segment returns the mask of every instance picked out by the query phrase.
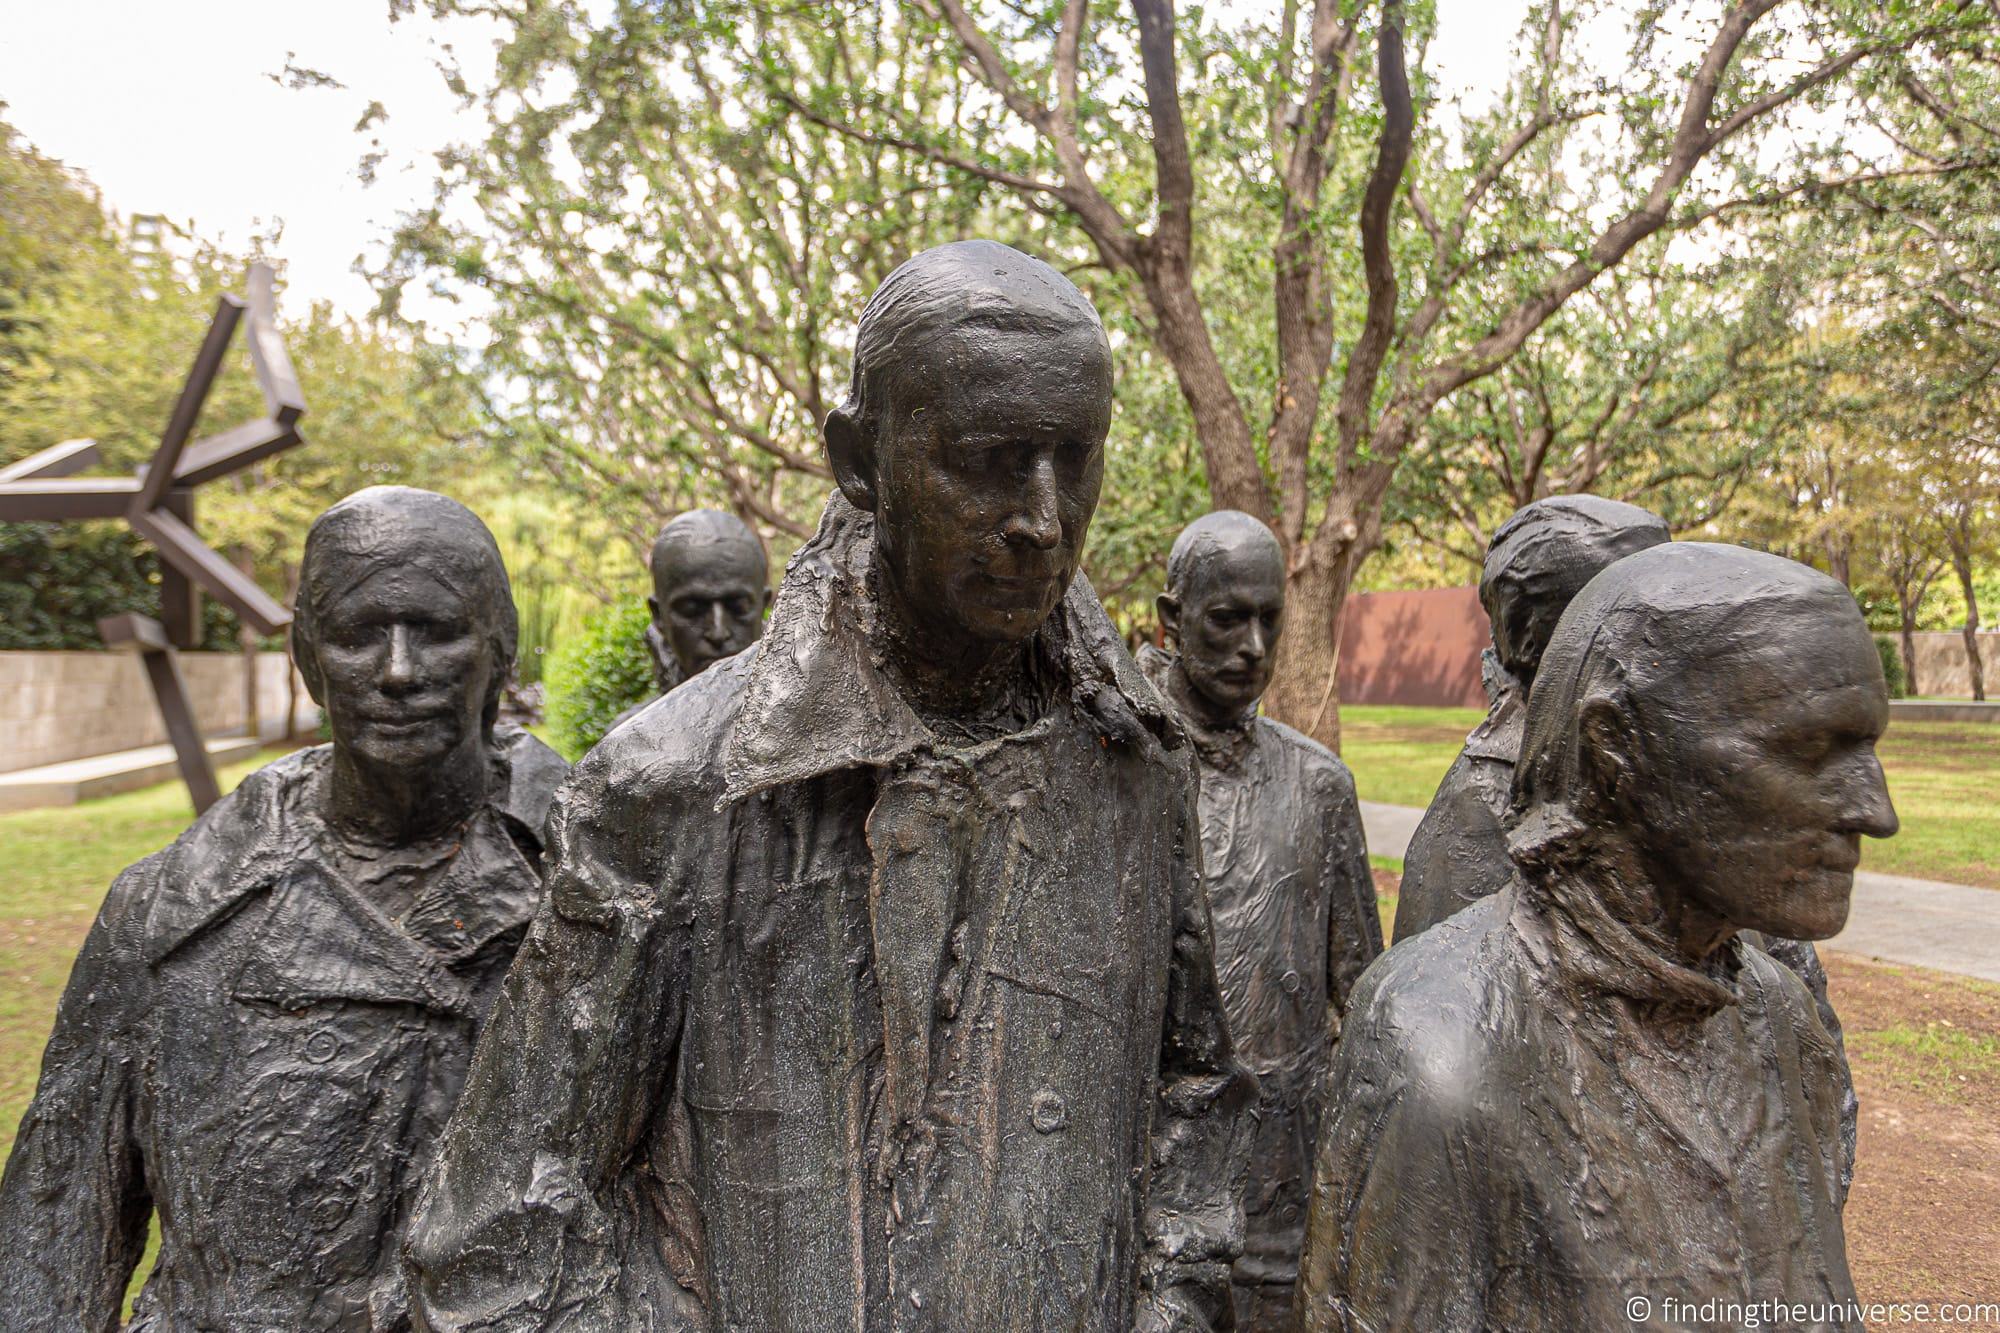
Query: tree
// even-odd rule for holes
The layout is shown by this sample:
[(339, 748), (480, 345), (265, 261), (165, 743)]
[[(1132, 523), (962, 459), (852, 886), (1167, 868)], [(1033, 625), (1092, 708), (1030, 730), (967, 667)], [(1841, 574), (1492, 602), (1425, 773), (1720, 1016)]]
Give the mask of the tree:
[[(21, 312), (0, 359), (0, 461), (12, 461), (67, 438), (94, 437), (110, 472), (126, 474), (151, 456), (221, 293), (241, 290), (250, 259), (179, 235), (165, 255), (140, 255), (124, 242), (87, 182), (59, 168), (7, 131), (0, 134), (0, 181), (29, 179), (35, 190), (0, 198), (0, 256), (34, 255), (34, 263), (0, 268), (0, 309)], [(303, 425), (307, 443), (203, 489), (196, 523), (210, 543), (236, 560), (271, 592), (289, 600), (306, 527), (320, 510), (354, 489), (381, 481), (457, 489), (469, 480), (471, 456), (463, 447), (467, 406), (454, 379), (440, 373), (432, 354), (385, 329), (367, 326), (318, 305), (287, 321), (286, 338), (310, 408)], [(82, 590), (69, 600), (79, 615), (93, 607), (156, 606), (154, 563), (135, 558), (135, 545), (78, 524), (31, 535), (10, 534), (4, 546), (117, 586)], [(242, 421), (264, 412), (241, 341), (203, 410), (204, 423)], [(38, 626), (42, 639), (95, 634), (89, 623)]]
[(744, 93), (767, 58), (819, 62), (830, 79), (857, 67), (882, 73), (885, 89), (923, 115), (950, 118), (959, 92), (933, 47), (882, 8), (830, 23), (814, 13), (726, 22), (699, 6), (618, 0), (607, 18), (533, 0), (432, 0), (439, 16), (476, 12), (507, 25), (492, 85), (473, 90), (455, 70), (456, 86), (486, 109), (490, 130), (484, 142), (445, 151), (434, 204), (403, 222), (381, 281), (387, 309), (398, 310), (405, 286), (423, 280), (453, 298), (479, 290), (486, 347), (465, 380), (483, 398), (488, 432), (508, 452), (613, 516), (635, 546), (643, 546), (666, 518), (687, 507), (721, 504), (769, 533), (795, 540), (809, 533), (831, 479), (819, 455), (818, 427), (841, 391), (853, 313), (883, 275), (924, 244), (978, 228), (983, 193), (958, 189), (944, 168), (817, 131)]
[(1384, 507), (1385, 523), (1447, 551), (1476, 577), (1489, 534), (1515, 509), (1550, 495), (1593, 492), (1654, 508), (1676, 531), (1698, 529), (1723, 514), (1745, 482), (1803, 427), (1809, 359), (1802, 357), (1789, 321), (1800, 304), (1798, 276), (1787, 264), (1725, 260), (1697, 266), (1664, 262), (1662, 238), (1657, 238), (1554, 315), (1507, 365), (1443, 401), (1405, 457)]
[[(1853, 119), (1852, 101), (1922, 52), (1975, 50), (1991, 36), (1992, 15), (1977, 5), (1735, 0), (1687, 30), (1680, 7), (1645, 3), (1632, 12), (1632, 62), (1616, 85), (1591, 78), (1568, 46), (1590, 10), (1543, 2), (1532, 10), (1530, 66), (1492, 115), (1466, 121), (1463, 166), (1452, 165), (1449, 138), (1429, 123), (1420, 52), (1413, 78), (1405, 38), (1430, 22), (1426, 6), (1281, 2), (1275, 27), (1179, 17), (1171, 0), (973, 6), (964, 0), (921, 0), (907, 11), (912, 29), (947, 40), (984, 99), (948, 122), (914, 113), (869, 71), (771, 56), (763, 66), (773, 96), (816, 125), (998, 187), (1032, 211), (1064, 221), (1108, 272), (1128, 281), (1140, 323), (1177, 378), (1215, 502), (1270, 520), (1288, 550), (1292, 615), (1268, 707), (1321, 739), (1337, 743), (1335, 628), (1357, 566), (1381, 540), (1383, 512), (1402, 461), (1449, 397), (1505, 367), (1567, 302), (1650, 238), (1751, 209), (1828, 196), (1868, 181), (1953, 174), (1994, 159), (1973, 153), (1932, 161), (1862, 157), (1836, 133), (1814, 137), (1805, 115)], [(1217, 247), (1249, 237), (1264, 242), (1254, 282), (1268, 292), (1269, 332), (1252, 350), (1222, 342), (1232, 325), (1210, 303)], [(1543, 189), (1521, 189), (1522, 165), (1567, 157), (1588, 167), (1585, 179), (1527, 172)], [(1211, 211), (1209, 175), (1243, 180), (1254, 202)], [(1770, 155), (1761, 136), (1783, 126), (1794, 152)], [(1354, 219), (1353, 247), (1332, 241)]]

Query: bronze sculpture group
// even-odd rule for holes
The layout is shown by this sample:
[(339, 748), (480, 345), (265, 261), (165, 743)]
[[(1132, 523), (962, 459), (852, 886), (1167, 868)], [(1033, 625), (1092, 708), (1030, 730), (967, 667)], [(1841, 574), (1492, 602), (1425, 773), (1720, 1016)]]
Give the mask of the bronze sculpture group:
[(1873, 746), (1887, 718), (1880, 663), (1844, 588), (1782, 558), (1669, 538), (1645, 512), (1589, 499), (1532, 505), (1496, 535), (1482, 590), (1494, 622), (1493, 708), (1412, 845), (1396, 946), (1385, 953), (1352, 777), (1326, 749), (1257, 713), (1284, 625), (1284, 552), (1250, 515), (1209, 514), (1175, 542), (1158, 605), (1167, 643), (1132, 660), (1079, 569), (1111, 423), (1112, 351), (1090, 302), (1051, 267), (977, 240), (926, 250), (887, 278), (859, 317), (850, 394), (824, 425), (835, 490), (770, 606), (762, 544), (729, 515), (685, 514), (655, 544), (652, 644), (664, 697), (629, 714), (574, 768), (493, 720), (515, 641), (505, 569), (480, 520), (440, 495), (376, 487), (327, 510), (307, 539), (293, 650), (334, 739), (269, 766), (115, 883), (74, 971), (0, 1194), (0, 1327), (113, 1329), (153, 1217), (162, 1241), (131, 1328), (358, 1330), (1308, 1330), (1620, 1328), (1632, 1294), (1816, 1301), (1837, 1328), (1853, 1295), (1839, 1218), (1852, 1162), (1852, 1092), (1811, 941), (1840, 929), (1860, 840), (1896, 829)]

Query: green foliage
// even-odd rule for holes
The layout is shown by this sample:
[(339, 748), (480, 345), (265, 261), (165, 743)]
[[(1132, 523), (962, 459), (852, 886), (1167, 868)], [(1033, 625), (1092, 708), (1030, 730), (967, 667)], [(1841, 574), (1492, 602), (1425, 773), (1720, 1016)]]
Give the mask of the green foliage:
[(550, 657), (544, 672), (546, 720), (552, 746), (574, 762), (598, 742), (621, 712), (650, 697), (654, 689), (652, 666), (644, 635), (650, 616), (644, 600), (630, 600), (609, 607), (586, 619), (580, 632), (564, 641)]
[(1904, 698), (1907, 693), (1907, 684), (1899, 646), (1893, 638), (1878, 634), (1874, 640), (1877, 647), (1890, 699)]
[[(12, 461), (69, 438), (96, 439), (109, 475), (125, 475), (151, 455), (222, 293), (241, 291), (251, 258), (175, 235), (160, 254), (142, 253), (124, 242), (87, 183), (39, 156), (0, 121), (0, 462)], [(468, 479), (476, 458), (464, 448), (467, 395), (445, 354), (318, 306), (281, 321), (308, 405), (302, 446), (198, 490), (195, 525), (207, 542), (254, 575), (267, 591), (286, 601), (305, 532), (312, 517), (351, 490), (388, 481), (448, 490)], [(26, 567), (85, 575), (103, 586), (51, 592), (32, 601), (38, 628), (17, 632), (41, 640), (95, 638), (94, 624), (78, 619), (101, 607), (158, 612), (157, 603), (133, 599), (158, 573), (132, 573), (104, 555), (106, 539), (76, 524), (48, 525), (39, 536), (8, 538), (10, 551), (37, 551)], [(265, 413), (240, 334), (197, 424), (197, 434), (212, 433)]]
[[(0, 650), (96, 650), (104, 646), (95, 626), (100, 618), (131, 612), (158, 617), (161, 565), (155, 553), (122, 525), (108, 522), (62, 526), (36, 523), (0, 524)], [(234, 618), (226, 609), (205, 597), (203, 648), (221, 651), (236, 648)]]

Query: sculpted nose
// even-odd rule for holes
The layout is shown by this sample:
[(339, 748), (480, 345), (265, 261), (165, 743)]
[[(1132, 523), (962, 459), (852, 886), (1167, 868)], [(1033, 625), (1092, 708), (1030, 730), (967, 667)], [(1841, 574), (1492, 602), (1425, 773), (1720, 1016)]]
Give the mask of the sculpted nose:
[(707, 623), (704, 632), (710, 643), (721, 644), (726, 642), (730, 634), (730, 629), (727, 623), (725, 606), (720, 602), (710, 604)]
[(1060, 540), (1061, 528), (1058, 511), (1056, 478), (1052, 454), (1039, 455), (1029, 473), (1019, 504), (1003, 524), (1003, 533), (1010, 542), (1024, 543), (1040, 550), (1053, 549)]
[(1244, 644), (1244, 653), (1252, 663), (1261, 662), (1269, 652), (1269, 635), (1267, 629), (1259, 619), (1253, 617), (1249, 625)]
[(406, 626), (399, 624), (390, 627), (387, 654), (382, 675), (382, 683), (388, 688), (406, 688), (417, 680), (418, 664), (410, 633)]
[(1842, 820), (1842, 831), (1856, 833), (1877, 838), (1888, 838), (1898, 833), (1900, 822), (1891, 800), (1884, 774), (1877, 758), (1870, 754), (1866, 757), (1847, 797), (1851, 807)]

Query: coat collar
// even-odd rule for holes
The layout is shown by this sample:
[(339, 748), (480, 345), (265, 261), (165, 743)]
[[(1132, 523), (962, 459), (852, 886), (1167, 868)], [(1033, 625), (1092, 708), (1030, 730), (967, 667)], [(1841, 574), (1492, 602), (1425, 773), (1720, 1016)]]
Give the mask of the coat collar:
[[(945, 748), (887, 678), (872, 652), (877, 612), (867, 579), (872, 558), (874, 520), (835, 492), (826, 506), (817, 535), (796, 553), (787, 568), (766, 635), (754, 649), (738, 715), (723, 752), (724, 803), (847, 768), (891, 766), (920, 750)], [(1080, 573), (1038, 635), (1074, 705), (1107, 743), (1174, 749), (1182, 734), (1165, 706), (1144, 682), (1086, 579)]]
[[(1234, 771), (1256, 746), (1260, 715), (1254, 709), (1232, 722), (1211, 726), (1192, 716), (1178, 716), (1180, 724), (1206, 767), (1225, 772)], [(1139, 668), (1160, 699), (1171, 704), (1173, 697), (1169, 687), (1169, 674), (1178, 657), (1177, 653), (1149, 644), (1141, 647), (1137, 660)]]
[[(157, 966), (191, 938), (233, 913), (251, 896), (274, 888), (300, 867), (309, 866), (325, 881), (342, 878), (329, 872), (325, 840), (332, 836), (320, 814), (321, 789), (332, 747), (322, 746), (288, 755), (249, 776), (239, 788), (196, 822), (177, 843), (150, 861), (154, 881), (142, 948), (148, 963)], [(522, 838), (536, 852), (552, 791), (567, 766), (532, 737), (519, 733), (499, 735), (495, 758), (499, 781), (490, 803), (475, 814), (451, 866), (428, 886), (408, 925), (420, 940), (450, 957), (475, 951), (497, 935), (528, 922), (540, 898), (540, 877), (516, 844)]]
[(1489, 699), (1488, 715), (1468, 736), (1464, 749), (1467, 756), (1502, 763), (1511, 768), (1516, 764), (1525, 737), (1526, 695), (1518, 678), (1501, 665), (1495, 651), (1489, 648), (1481, 656), (1482, 682)]

